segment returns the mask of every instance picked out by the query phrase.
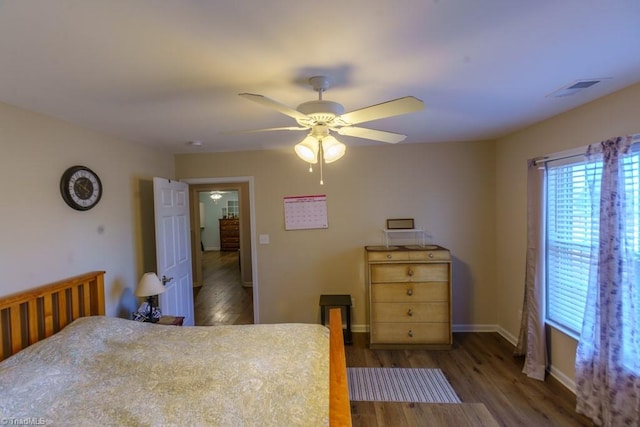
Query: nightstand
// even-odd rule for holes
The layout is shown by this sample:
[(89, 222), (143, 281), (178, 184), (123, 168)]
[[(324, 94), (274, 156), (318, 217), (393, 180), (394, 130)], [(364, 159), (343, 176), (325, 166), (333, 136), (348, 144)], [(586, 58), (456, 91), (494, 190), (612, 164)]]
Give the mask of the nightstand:
[(156, 324), (162, 325), (166, 325), (183, 326), (183, 323), (184, 317), (180, 316), (173, 316), (163, 315), (165, 316), (161, 316), (159, 320)]

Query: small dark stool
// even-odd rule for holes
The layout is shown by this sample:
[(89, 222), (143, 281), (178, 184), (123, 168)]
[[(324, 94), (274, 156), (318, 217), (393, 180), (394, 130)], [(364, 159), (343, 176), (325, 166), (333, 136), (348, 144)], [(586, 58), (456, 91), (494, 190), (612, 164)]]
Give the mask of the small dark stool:
[(321, 323), (326, 326), (327, 324), (327, 315), (330, 308), (341, 308), (343, 315), (343, 323), (346, 319), (346, 329), (343, 329), (343, 335), (345, 344), (352, 344), (351, 319), (351, 295), (321, 295), (320, 298), (319, 304), (321, 308)]

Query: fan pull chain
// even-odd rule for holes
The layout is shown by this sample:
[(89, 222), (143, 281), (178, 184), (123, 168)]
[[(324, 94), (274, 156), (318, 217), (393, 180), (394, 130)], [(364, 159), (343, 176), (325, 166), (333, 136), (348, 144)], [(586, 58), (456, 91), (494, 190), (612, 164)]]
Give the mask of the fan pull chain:
[(322, 140), (320, 140), (319, 143), (319, 155), (320, 175), (320, 185), (324, 185), (323, 178), (323, 170), (324, 156), (324, 152), (322, 144)]

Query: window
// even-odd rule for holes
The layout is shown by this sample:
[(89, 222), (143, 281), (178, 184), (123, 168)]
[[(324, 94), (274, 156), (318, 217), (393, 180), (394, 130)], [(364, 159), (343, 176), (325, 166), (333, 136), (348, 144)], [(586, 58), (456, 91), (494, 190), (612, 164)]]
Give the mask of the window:
[[(586, 161), (582, 156), (547, 163), (546, 184), (546, 318), (547, 322), (576, 336), (580, 335), (585, 305), (590, 271), (592, 267), (592, 251), (597, 251), (598, 239), (600, 184), (602, 168), (601, 162)], [(625, 181), (627, 208), (626, 215), (627, 233), (626, 238), (631, 245), (635, 271), (640, 273), (640, 155), (635, 144), (636, 151), (632, 156), (627, 157), (623, 172)], [(640, 274), (635, 274), (636, 279), (640, 280)], [(626, 310), (635, 305), (630, 304)], [(596, 201), (592, 207), (592, 200)]]

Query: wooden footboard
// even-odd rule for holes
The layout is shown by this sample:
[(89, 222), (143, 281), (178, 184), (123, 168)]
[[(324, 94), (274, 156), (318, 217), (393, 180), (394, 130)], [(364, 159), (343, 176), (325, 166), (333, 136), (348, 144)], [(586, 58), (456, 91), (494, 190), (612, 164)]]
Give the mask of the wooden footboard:
[(329, 318), (330, 320), (330, 426), (352, 426), (348, 390), (345, 351), (344, 346), (342, 321), (340, 308), (334, 308), (330, 310)]
[(0, 298), (0, 361), (38, 341), (52, 335), (77, 318), (94, 315), (104, 315), (105, 311), (104, 290), (104, 271), (96, 271), (77, 276), (33, 289)]

